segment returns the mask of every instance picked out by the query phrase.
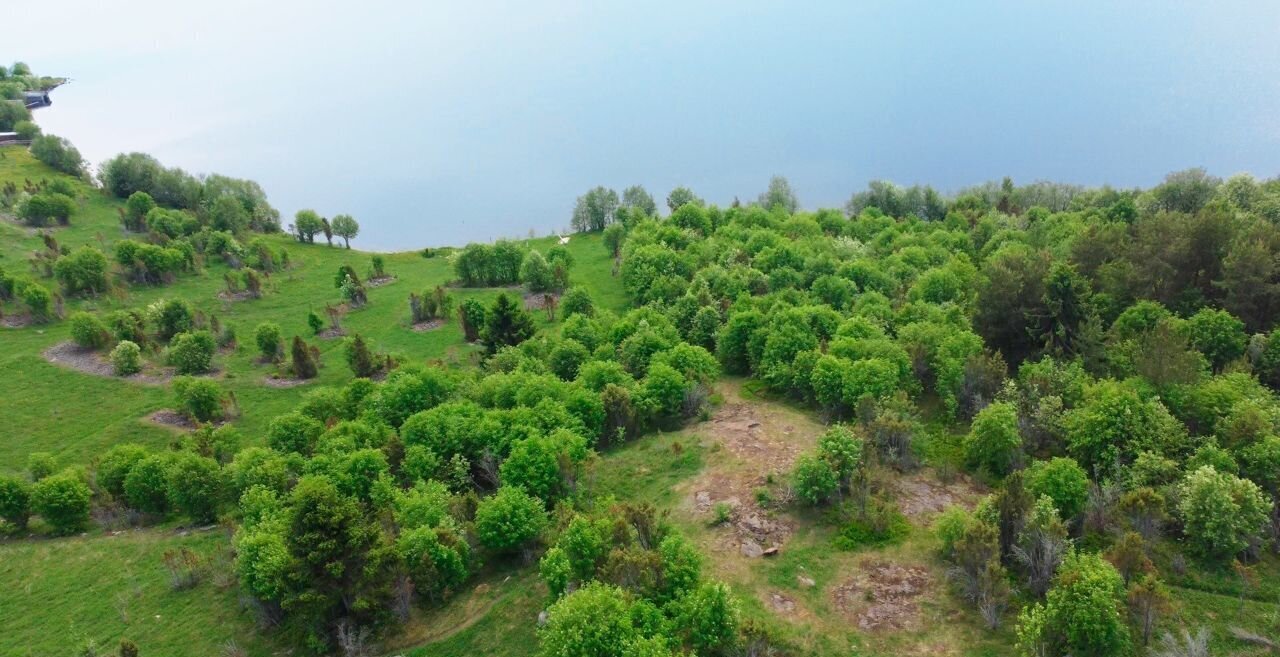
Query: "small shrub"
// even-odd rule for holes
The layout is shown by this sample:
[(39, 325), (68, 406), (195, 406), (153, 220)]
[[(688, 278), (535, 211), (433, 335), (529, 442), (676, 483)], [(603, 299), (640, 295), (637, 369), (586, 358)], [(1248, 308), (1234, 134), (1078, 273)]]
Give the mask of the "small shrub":
[(140, 372), (142, 368), (141, 357), (141, 348), (134, 342), (122, 339), (110, 353), (110, 359), (114, 372), (118, 376), (128, 376)]
[(263, 359), (270, 361), (276, 361), (281, 357), (283, 350), (281, 331), (279, 325), (272, 322), (263, 322), (256, 327), (254, 334), (255, 342)]
[(70, 318), (70, 328), (73, 341), (82, 348), (89, 349), (100, 349), (106, 346), (110, 340), (111, 336), (104, 322), (98, 316), (81, 311), (73, 314)]
[(714, 526), (722, 525), (730, 522), (732, 513), (732, 506), (725, 502), (717, 502), (713, 508), (713, 515), (711, 523)]
[(853, 519), (843, 527), (835, 541), (837, 547), (844, 550), (853, 550), (865, 547), (880, 547), (896, 544), (902, 541), (910, 531), (910, 526), (903, 515), (893, 506), (874, 502), (864, 513)]
[(83, 530), (89, 521), (92, 492), (89, 487), (75, 471), (67, 470), (58, 474), (45, 477), (32, 486), (31, 505), (33, 511), (41, 516), (59, 534), (69, 534)]
[(56, 471), (57, 467), (56, 461), (50, 452), (36, 452), (29, 455), (28, 462), (28, 471), (32, 481), (37, 482), (51, 475)]
[(319, 314), (314, 311), (309, 311), (307, 318), (307, 323), (313, 334), (317, 335), (324, 330), (324, 320)]
[(203, 559), (188, 548), (184, 547), (177, 550), (166, 550), (163, 555), (163, 563), (170, 576), (171, 587), (174, 591), (189, 589), (198, 585), (202, 578), (205, 570)]
[(204, 329), (188, 333), (181, 333), (175, 336), (167, 351), (167, 360), (176, 370), (180, 375), (200, 374), (209, 372), (212, 366), (212, 360), (217, 348), (216, 342), (212, 334)]
[(193, 421), (202, 422), (210, 422), (223, 418), (222, 404), (224, 395), (220, 386), (211, 380), (188, 377), (178, 377), (173, 384), (179, 409)]
[(30, 506), (31, 486), (19, 478), (6, 476), (0, 476), (0, 518), (11, 527), (18, 530), (25, 529), (31, 511)]

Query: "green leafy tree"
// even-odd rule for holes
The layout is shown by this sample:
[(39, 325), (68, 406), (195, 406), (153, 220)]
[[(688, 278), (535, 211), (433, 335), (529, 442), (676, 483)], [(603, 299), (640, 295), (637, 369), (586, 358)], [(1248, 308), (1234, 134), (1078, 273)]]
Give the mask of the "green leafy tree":
[(792, 484), (796, 494), (801, 500), (811, 505), (820, 505), (830, 500), (839, 490), (839, 474), (830, 461), (816, 454), (806, 454), (798, 458), (793, 468)]
[(482, 545), (497, 552), (512, 552), (528, 547), (540, 535), (547, 525), (547, 515), (542, 501), (530, 495), (519, 487), (503, 486), (493, 495), (481, 501), (476, 510), (475, 527), (477, 535)]
[(1025, 481), (1028, 489), (1035, 497), (1046, 496), (1051, 499), (1062, 519), (1071, 520), (1084, 511), (1088, 499), (1089, 481), (1087, 473), (1075, 460), (1065, 457), (1056, 457), (1046, 461), (1036, 461), (1026, 470)]
[(571, 219), (571, 224), (575, 231), (582, 232), (591, 232), (603, 230), (606, 226), (613, 222), (615, 214), (619, 207), (619, 200), (617, 192), (599, 185), (578, 198)]
[(574, 315), (582, 315), (590, 318), (595, 315), (594, 303), (586, 289), (580, 286), (574, 286), (567, 290), (560, 302), (562, 317), (566, 319)]
[(786, 177), (774, 175), (770, 180), (766, 191), (761, 193), (758, 200), (759, 205), (767, 209), (779, 208), (792, 215), (799, 209), (799, 202)]
[(627, 233), (626, 226), (620, 223), (615, 223), (605, 227), (602, 236), (602, 241), (609, 253), (610, 257), (616, 258), (620, 257)]
[(66, 139), (52, 135), (40, 135), (33, 138), (30, 150), (34, 157), (54, 169), (66, 174), (79, 177), (84, 173), (84, 161), (79, 151)]
[(123, 221), (127, 229), (134, 232), (144, 232), (147, 227), (146, 221), (151, 211), (158, 206), (152, 196), (144, 191), (134, 191), (125, 202)]
[(209, 523), (215, 521), (222, 499), (225, 481), (221, 469), (215, 460), (189, 452), (182, 452), (173, 458), (168, 469), (168, 496), (175, 510), (185, 514), (197, 523)]
[(686, 204), (705, 205), (705, 202), (695, 194), (688, 187), (680, 186), (672, 190), (668, 195), (666, 201), (669, 210), (674, 213), (678, 209)]
[(965, 457), (968, 462), (995, 476), (1002, 476), (1010, 472), (1016, 465), (1021, 457), (1022, 440), (1018, 430), (1018, 418), (1016, 409), (1012, 404), (1005, 402), (997, 402), (989, 405), (977, 414), (972, 424), (971, 430), (964, 442)]
[(416, 592), (427, 600), (440, 601), (458, 589), (465, 581), (469, 574), (470, 547), (457, 531), (448, 526), (434, 527), (421, 526), (402, 533), (397, 542), (397, 550), (408, 571)]
[(1075, 655), (1081, 657), (1117, 657), (1128, 654), (1131, 644), (1129, 629), (1123, 618), (1125, 590), (1121, 577), (1112, 565), (1097, 555), (1072, 552), (1065, 558), (1043, 603), (1025, 609), (1019, 618), (1018, 643), (1023, 655)]
[(47, 452), (34, 452), (29, 455), (27, 465), (27, 470), (33, 483), (53, 474), (57, 468), (57, 463), (53, 455)]
[(263, 360), (273, 362), (279, 360), (283, 353), (283, 344), (280, 326), (273, 322), (262, 322), (255, 327), (254, 336), (255, 342), (259, 350), (260, 355)]
[(739, 621), (739, 611), (730, 591), (724, 583), (705, 583), (672, 603), (675, 608), (673, 621), (684, 640), (697, 654), (707, 655), (724, 654), (732, 647), (736, 639)]
[(1244, 328), (1244, 323), (1226, 311), (1204, 308), (1185, 321), (1184, 327), (1191, 345), (1207, 358), (1215, 371), (1221, 371), (1226, 364), (1244, 354), (1247, 339)]
[(324, 427), (319, 421), (295, 411), (275, 418), (269, 423), (267, 431), (267, 444), (273, 449), (283, 453), (296, 453), (304, 455), (311, 454), (319, 437), (324, 431)]
[(539, 657), (623, 657), (628, 654), (625, 649), (642, 637), (633, 622), (631, 598), (621, 588), (598, 582), (591, 582), (556, 602), (548, 608), (546, 625), (538, 629)]
[(345, 247), (350, 250), (350, 240), (354, 238), (358, 235), (360, 228), (358, 222), (351, 215), (339, 214), (334, 217), (330, 223), (333, 234), (343, 238)]
[(657, 212), (657, 206), (651, 194), (642, 185), (634, 185), (624, 189), (621, 199), (621, 206), (627, 208), (634, 208), (642, 213), (646, 216), (656, 216)]
[(1179, 487), (1178, 513), (1184, 525), (1184, 532), (1197, 550), (1206, 558), (1224, 562), (1243, 551), (1253, 543), (1261, 540), (1272, 503), (1255, 483), (1226, 473), (1219, 472), (1210, 466), (1204, 466), (1186, 475)]
[(524, 257), (520, 270), (520, 280), (533, 292), (543, 292), (552, 290), (554, 286), (554, 279), (551, 267), (541, 253), (535, 250), (530, 250)]
[(54, 265), (54, 275), (68, 295), (86, 294), (93, 295), (107, 291), (109, 287), (107, 277), (109, 266), (106, 256), (97, 248), (90, 246), (81, 246), (56, 261)]
[(306, 209), (300, 210), (296, 213), (293, 227), (297, 238), (300, 242), (309, 243), (313, 243), (315, 235), (321, 232), (324, 228), (324, 220), (313, 210)]
[(99, 459), (94, 472), (94, 479), (97, 486), (101, 489), (116, 497), (124, 496), (124, 480), (134, 465), (149, 455), (147, 449), (135, 443), (122, 443), (109, 448)]

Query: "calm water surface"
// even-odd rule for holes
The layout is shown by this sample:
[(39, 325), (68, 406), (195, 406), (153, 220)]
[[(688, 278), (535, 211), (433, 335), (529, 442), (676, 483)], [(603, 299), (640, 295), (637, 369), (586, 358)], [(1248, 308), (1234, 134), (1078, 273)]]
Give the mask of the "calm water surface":
[(1266, 177), (1280, 174), (1280, 6), (1272, 2), (956, 2), (358, 3), (222, 1), (213, 3), (47, 0), (21, 3), (14, 23), (52, 28), (6, 31), (0, 60), (25, 59), (39, 72), (75, 78), (37, 118), (47, 131), (69, 137), (95, 163), (121, 151), (142, 150), (194, 172), (216, 171), (259, 180), (286, 217), (300, 208), (355, 215), (364, 226), (358, 246), (397, 249), (551, 232), (567, 225), (574, 198), (590, 186), (644, 184), (660, 201), (671, 187), (685, 183), (714, 203), (755, 197), (773, 173), (787, 174), (806, 208), (839, 205), (871, 178), (930, 183), (945, 190), (1009, 175), (1022, 182), (1045, 178), (1089, 184), (1150, 185), (1170, 170), (1201, 165), (1222, 176), (1245, 170)]

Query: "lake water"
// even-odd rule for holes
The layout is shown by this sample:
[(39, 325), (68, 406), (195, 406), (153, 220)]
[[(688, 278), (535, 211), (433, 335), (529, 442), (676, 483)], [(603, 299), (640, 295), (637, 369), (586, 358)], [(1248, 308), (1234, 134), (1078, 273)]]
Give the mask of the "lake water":
[(1172, 170), (1201, 165), (1222, 176), (1245, 170), (1267, 178), (1280, 172), (1280, 3), (942, 2), (356, 3), (224, 1), (215, 3), (44, 0), (7, 11), (17, 25), (50, 27), (6, 31), (0, 60), (24, 59), (38, 72), (74, 78), (36, 118), (47, 131), (70, 138), (95, 163), (128, 149), (149, 152), (171, 165), (257, 179), (287, 218), (299, 208), (355, 215), (363, 227), (357, 246), (398, 249), (549, 232), (567, 226), (575, 197), (592, 186), (644, 184), (661, 203), (667, 191), (680, 183), (721, 204), (753, 198), (776, 172), (788, 176), (805, 207), (838, 206), (871, 178), (930, 183), (946, 191), (1010, 174), (1020, 183), (1043, 178), (1088, 184), (1150, 185)]

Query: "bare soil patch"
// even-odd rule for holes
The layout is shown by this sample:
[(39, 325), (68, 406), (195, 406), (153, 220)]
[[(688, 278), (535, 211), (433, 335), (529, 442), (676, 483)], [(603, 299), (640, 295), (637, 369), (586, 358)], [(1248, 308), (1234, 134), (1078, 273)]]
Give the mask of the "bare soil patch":
[(329, 327), (316, 334), (316, 337), (324, 340), (333, 339), (345, 336), (345, 331), (339, 328)]
[(429, 332), (441, 328), (445, 323), (443, 319), (437, 318), (412, 324), (411, 329), (416, 332)]
[(942, 482), (933, 470), (921, 470), (916, 472), (899, 476), (893, 480), (894, 498), (900, 510), (909, 520), (918, 525), (928, 524), (935, 515), (952, 506), (957, 505), (970, 509), (974, 507), (983, 494), (979, 485), (964, 474), (955, 474), (949, 483)]
[(381, 276), (383, 277), (372, 278), (368, 279), (365, 283), (368, 288), (373, 288), (381, 287), (393, 283), (398, 279), (394, 276)]
[(683, 486), (687, 491), (686, 510), (706, 521), (712, 520), (720, 507), (728, 509), (728, 520), (718, 532), (716, 550), (750, 559), (765, 556), (770, 552), (780, 548), (796, 529), (795, 520), (760, 505), (756, 498), (756, 491), (786, 477), (799, 454), (812, 447), (824, 427), (802, 415), (765, 402), (741, 402), (736, 389), (728, 388), (723, 391), (727, 400), (708, 420), (694, 429), (704, 437), (704, 444), (718, 445), (726, 454), (713, 455), (707, 459), (708, 465), (701, 475)]
[(869, 561), (862, 564), (855, 575), (832, 590), (832, 599), (837, 609), (855, 622), (861, 631), (892, 631), (908, 629), (918, 626), (919, 617), (919, 598), (929, 589), (932, 579), (925, 567), (904, 565), (887, 561)]
[(161, 409), (146, 416), (146, 420), (155, 424), (168, 427), (185, 430), (193, 430), (199, 427), (197, 424), (189, 419), (186, 415), (171, 409)]
[(269, 387), (284, 389), (296, 387), (311, 383), (314, 379), (302, 379), (287, 377), (282, 377), (268, 376), (263, 379), (263, 383)]
[(232, 293), (222, 289), (217, 295), (220, 300), (233, 302), (242, 301), (255, 298), (251, 292), (243, 290)]
[(544, 310), (547, 306), (547, 300), (549, 296), (552, 299), (553, 303), (558, 306), (561, 295), (553, 293), (536, 293), (530, 292), (523, 295), (524, 308), (527, 310)]
[(765, 601), (769, 608), (776, 613), (787, 615), (795, 612), (796, 608), (795, 600), (788, 596), (778, 592), (770, 592), (765, 597)]
[(33, 324), (32, 319), (30, 315), (25, 313), (15, 313), (0, 317), (0, 327), (7, 328), (23, 328)]
[(123, 377), (115, 377), (113, 364), (100, 352), (83, 348), (71, 341), (64, 341), (46, 349), (42, 354), (47, 361), (55, 365), (76, 370), (82, 373), (150, 385), (162, 385), (173, 379), (173, 372), (168, 368), (155, 371), (147, 371)]

